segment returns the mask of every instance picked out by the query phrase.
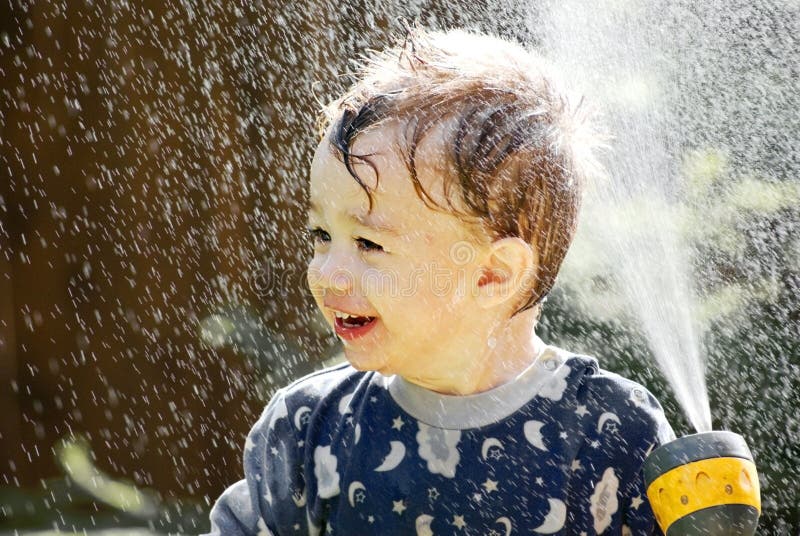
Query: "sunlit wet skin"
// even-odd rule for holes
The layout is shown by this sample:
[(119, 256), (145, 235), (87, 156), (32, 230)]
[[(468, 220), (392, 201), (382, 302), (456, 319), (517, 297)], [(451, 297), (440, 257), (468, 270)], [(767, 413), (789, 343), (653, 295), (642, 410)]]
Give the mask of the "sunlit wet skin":
[[(378, 180), (369, 166), (357, 163), (356, 171), (373, 190), (373, 210), (369, 212), (369, 198), (333, 152), (326, 137), (317, 149), (311, 168), (309, 228), (314, 244), (314, 255), (308, 269), (308, 283), (324, 317), (342, 339), (346, 357), (355, 368), (399, 375), (435, 391), (458, 394), (479, 393), (507, 381), (529, 365), (536, 351), (533, 333), (534, 313), (530, 311), (511, 317), (522, 291), (518, 281), (511, 276), (533, 268), (534, 256), (529, 246), (517, 238), (493, 242), (474, 226), (448, 212), (427, 207), (414, 190), (406, 164), (395, 148), (397, 125), (388, 125), (358, 136), (353, 148), (355, 154), (369, 154), (378, 171)], [(433, 135), (421, 146), (417, 163), (424, 186), (438, 202), (444, 203), (438, 167), (444, 160)], [(375, 318), (362, 328), (346, 328), (336, 314)]]

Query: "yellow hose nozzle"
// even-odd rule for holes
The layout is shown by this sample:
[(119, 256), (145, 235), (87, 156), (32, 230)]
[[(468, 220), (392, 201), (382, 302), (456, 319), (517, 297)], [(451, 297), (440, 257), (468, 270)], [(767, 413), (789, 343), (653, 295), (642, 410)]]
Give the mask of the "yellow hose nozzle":
[(731, 432), (714, 431), (687, 436), (663, 445), (651, 453), (645, 463), (645, 476), (648, 497), (657, 520), (666, 536), (753, 536), (761, 510), (760, 491), (757, 471), (748, 447), (742, 437)]

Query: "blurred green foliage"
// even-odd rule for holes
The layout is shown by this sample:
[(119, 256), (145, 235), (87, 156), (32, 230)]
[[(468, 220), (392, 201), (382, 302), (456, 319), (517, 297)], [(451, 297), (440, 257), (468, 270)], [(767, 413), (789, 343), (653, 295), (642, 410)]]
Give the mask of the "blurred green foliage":
[[(763, 508), (761, 528), (764, 534), (794, 534), (800, 526), (799, 499), (796, 484), (800, 477), (797, 461), (800, 456), (800, 422), (795, 414), (800, 405), (800, 183), (788, 177), (781, 181), (738, 169), (725, 154), (712, 148), (690, 151), (683, 159), (680, 196), (670, 204), (640, 198), (621, 208), (625, 213), (612, 221), (623, 225), (613, 232), (637, 233), (645, 211), (659, 210), (669, 214), (665, 219), (676, 222), (680, 238), (689, 249), (695, 306), (694, 319), (704, 336), (702, 342), (715, 429), (729, 429), (745, 435), (755, 456), (761, 478)], [(555, 291), (546, 305), (540, 331), (544, 338), (569, 348), (597, 355), (605, 367), (644, 383), (660, 398), (678, 435), (694, 433), (654, 361), (645, 339), (624, 300), (619, 284), (596, 236), (585, 232), (576, 242)], [(598, 224), (597, 212), (588, 218)]]
[(0, 486), (0, 531), (14, 529), (14, 534), (51, 534), (41, 531), (50, 528), (57, 533), (83, 533), (88, 530), (95, 534), (196, 534), (208, 528), (208, 506), (190, 498), (164, 498), (152, 491), (142, 490), (129, 482), (109, 477), (96, 466), (88, 441), (83, 437), (63, 439), (56, 449), (55, 456), (65, 473), (64, 477), (42, 481), (40, 489), (24, 489)]

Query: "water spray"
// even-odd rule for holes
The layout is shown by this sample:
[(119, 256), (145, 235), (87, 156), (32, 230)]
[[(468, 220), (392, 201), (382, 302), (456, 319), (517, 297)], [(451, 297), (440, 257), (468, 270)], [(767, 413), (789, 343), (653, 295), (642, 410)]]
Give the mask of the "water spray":
[(755, 532), (761, 510), (760, 490), (757, 470), (746, 442), (740, 435), (726, 431), (711, 431), (686, 436), (667, 443), (653, 451), (646, 460), (644, 469), (647, 494), (658, 523), (666, 536), (752, 536)]
[[(599, 96), (610, 131), (614, 133), (615, 150), (606, 163), (611, 180), (595, 191), (597, 225), (590, 226), (603, 244), (599, 251), (608, 253), (607, 264), (613, 269), (659, 365), (692, 425), (699, 433), (677, 439), (653, 451), (644, 463), (647, 493), (658, 522), (666, 536), (752, 536), (755, 532), (761, 510), (758, 475), (749, 449), (741, 435), (713, 430), (701, 348), (702, 328), (695, 324), (689, 255), (674, 201), (682, 195), (674, 171), (683, 146), (691, 146), (697, 141), (679, 137), (683, 120), (672, 114), (691, 98), (679, 84), (687, 54), (701, 52), (693, 42), (696, 32), (687, 30), (686, 5), (680, 3), (666, 15), (661, 11), (671, 3), (642, 2), (633, 9), (625, 3), (562, 0), (550, 3), (544, 44), (558, 64), (569, 69), (571, 81), (584, 93)], [(681, 48), (676, 46), (675, 28), (685, 33)]]

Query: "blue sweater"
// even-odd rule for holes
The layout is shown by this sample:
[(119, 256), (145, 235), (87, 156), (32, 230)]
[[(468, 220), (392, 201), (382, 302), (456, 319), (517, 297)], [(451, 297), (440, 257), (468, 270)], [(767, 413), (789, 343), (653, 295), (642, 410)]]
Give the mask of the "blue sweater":
[(386, 377), (374, 372), (359, 372), (345, 364), (307, 376), (277, 393), (247, 438), (244, 456), (245, 479), (226, 489), (212, 510), (212, 534), (305, 535), (479, 535), (502, 536), (525, 534), (596, 535), (659, 534), (645, 492), (641, 468), (646, 455), (656, 446), (675, 437), (657, 401), (642, 386), (599, 368), (594, 358), (572, 355), (548, 346), (534, 363), (513, 381), (486, 392), (468, 396), (448, 396), (428, 391), (397, 376)]

